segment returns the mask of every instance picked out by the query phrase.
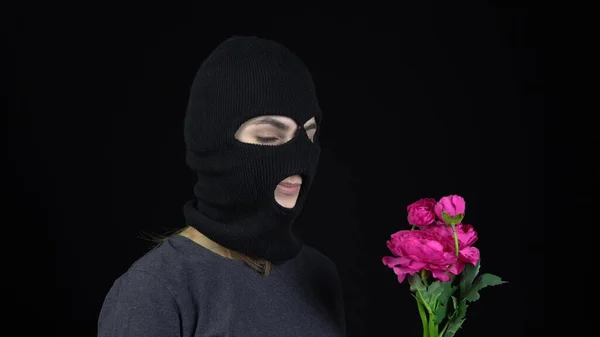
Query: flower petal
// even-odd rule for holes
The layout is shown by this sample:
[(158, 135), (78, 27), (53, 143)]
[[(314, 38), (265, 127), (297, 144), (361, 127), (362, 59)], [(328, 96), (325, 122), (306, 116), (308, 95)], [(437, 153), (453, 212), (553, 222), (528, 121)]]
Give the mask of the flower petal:
[(382, 260), (383, 264), (391, 268), (401, 264), (403, 258), (394, 257), (390, 256), (386, 256), (382, 258)]
[(459, 257), (462, 261), (476, 265), (480, 258), (480, 251), (475, 247), (469, 247), (462, 249), (459, 253)]
[(432, 275), (437, 279), (443, 282), (447, 282), (450, 281), (450, 276), (448, 275), (443, 271), (434, 270), (436, 271), (432, 271)]

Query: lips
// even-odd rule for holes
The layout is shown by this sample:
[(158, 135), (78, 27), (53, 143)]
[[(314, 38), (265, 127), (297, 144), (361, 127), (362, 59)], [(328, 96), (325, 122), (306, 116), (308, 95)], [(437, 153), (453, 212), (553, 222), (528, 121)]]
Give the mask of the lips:
[(293, 195), (298, 193), (301, 186), (301, 184), (299, 183), (281, 182), (277, 187), (277, 188), (281, 193), (289, 195)]
[(298, 183), (284, 182), (283, 182), (279, 184), (280, 186), (291, 187), (298, 187), (302, 184)]

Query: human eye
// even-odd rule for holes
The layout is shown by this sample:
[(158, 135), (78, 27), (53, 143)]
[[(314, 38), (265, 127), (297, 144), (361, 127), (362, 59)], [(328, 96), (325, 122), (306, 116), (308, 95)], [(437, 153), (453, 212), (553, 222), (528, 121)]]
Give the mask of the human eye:
[(278, 142), (280, 139), (277, 137), (266, 137), (256, 136), (256, 138), (257, 142), (265, 144), (270, 144)]
[(316, 131), (316, 126), (314, 127), (308, 127), (304, 129), (306, 129), (306, 133), (309, 139), (313, 142), (314, 142), (314, 138), (317, 130)]
[(285, 138), (285, 134), (281, 131), (274, 127), (270, 126), (265, 126), (256, 129), (253, 133), (253, 137), (256, 143), (260, 144), (264, 144), (277, 145), (283, 142)]

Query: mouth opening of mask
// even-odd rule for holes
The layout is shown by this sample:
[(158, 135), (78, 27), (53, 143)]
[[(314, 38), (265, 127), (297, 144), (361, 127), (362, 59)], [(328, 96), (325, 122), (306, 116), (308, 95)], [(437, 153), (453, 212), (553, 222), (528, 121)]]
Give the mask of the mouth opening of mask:
[[(272, 202), (277, 209), (285, 213), (293, 212), (294, 210), (298, 209), (304, 201), (304, 198), (307, 190), (308, 182), (308, 178), (303, 174), (297, 174), (284, 179), (274, 187), (274, 192)], [(301, 184), (299, 181), (296, 176), (301, 177)], [(293, 190), (295, 189), (299, 190), (296, 192)]]

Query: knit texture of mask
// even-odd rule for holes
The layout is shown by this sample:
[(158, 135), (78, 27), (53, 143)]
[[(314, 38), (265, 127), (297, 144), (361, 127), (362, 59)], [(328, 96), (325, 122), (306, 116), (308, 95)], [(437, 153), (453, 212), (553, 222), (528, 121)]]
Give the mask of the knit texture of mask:
[[(320, 126), (321, 112), (311, 75), (304, 63), (287, 48), (275, 42), (255, 37), (233, 37), (221, 43), (202, 64), (193, 81), (185, 121), (184, 135), (187, 152), (186, 160), (189, 167), (197, 173), (198, 179), (194, 189), (195, 198), (184, 205), (184, 215), (187, 223), (220, 245), (255, 258), (262, 258), (275, 263), (291, 259), (301, 250), (301, 241), (292, 234), (292, 225), (304, 205), (317, 168), (320, 151), (318, 139), (319, 127), (312, 142), (304, 132), (297, 132), (292, 140), (277, 146), (242, 143), (234, 137), (238, 128), (249, 119), (265, 115), (287, 116), (301, 126), (314, 117)], [(274, 190), (281, 181), (292, 175), (301, 175), (303, 182), (295, 208), (288, 209), (280, 206), (274, 199)]]

